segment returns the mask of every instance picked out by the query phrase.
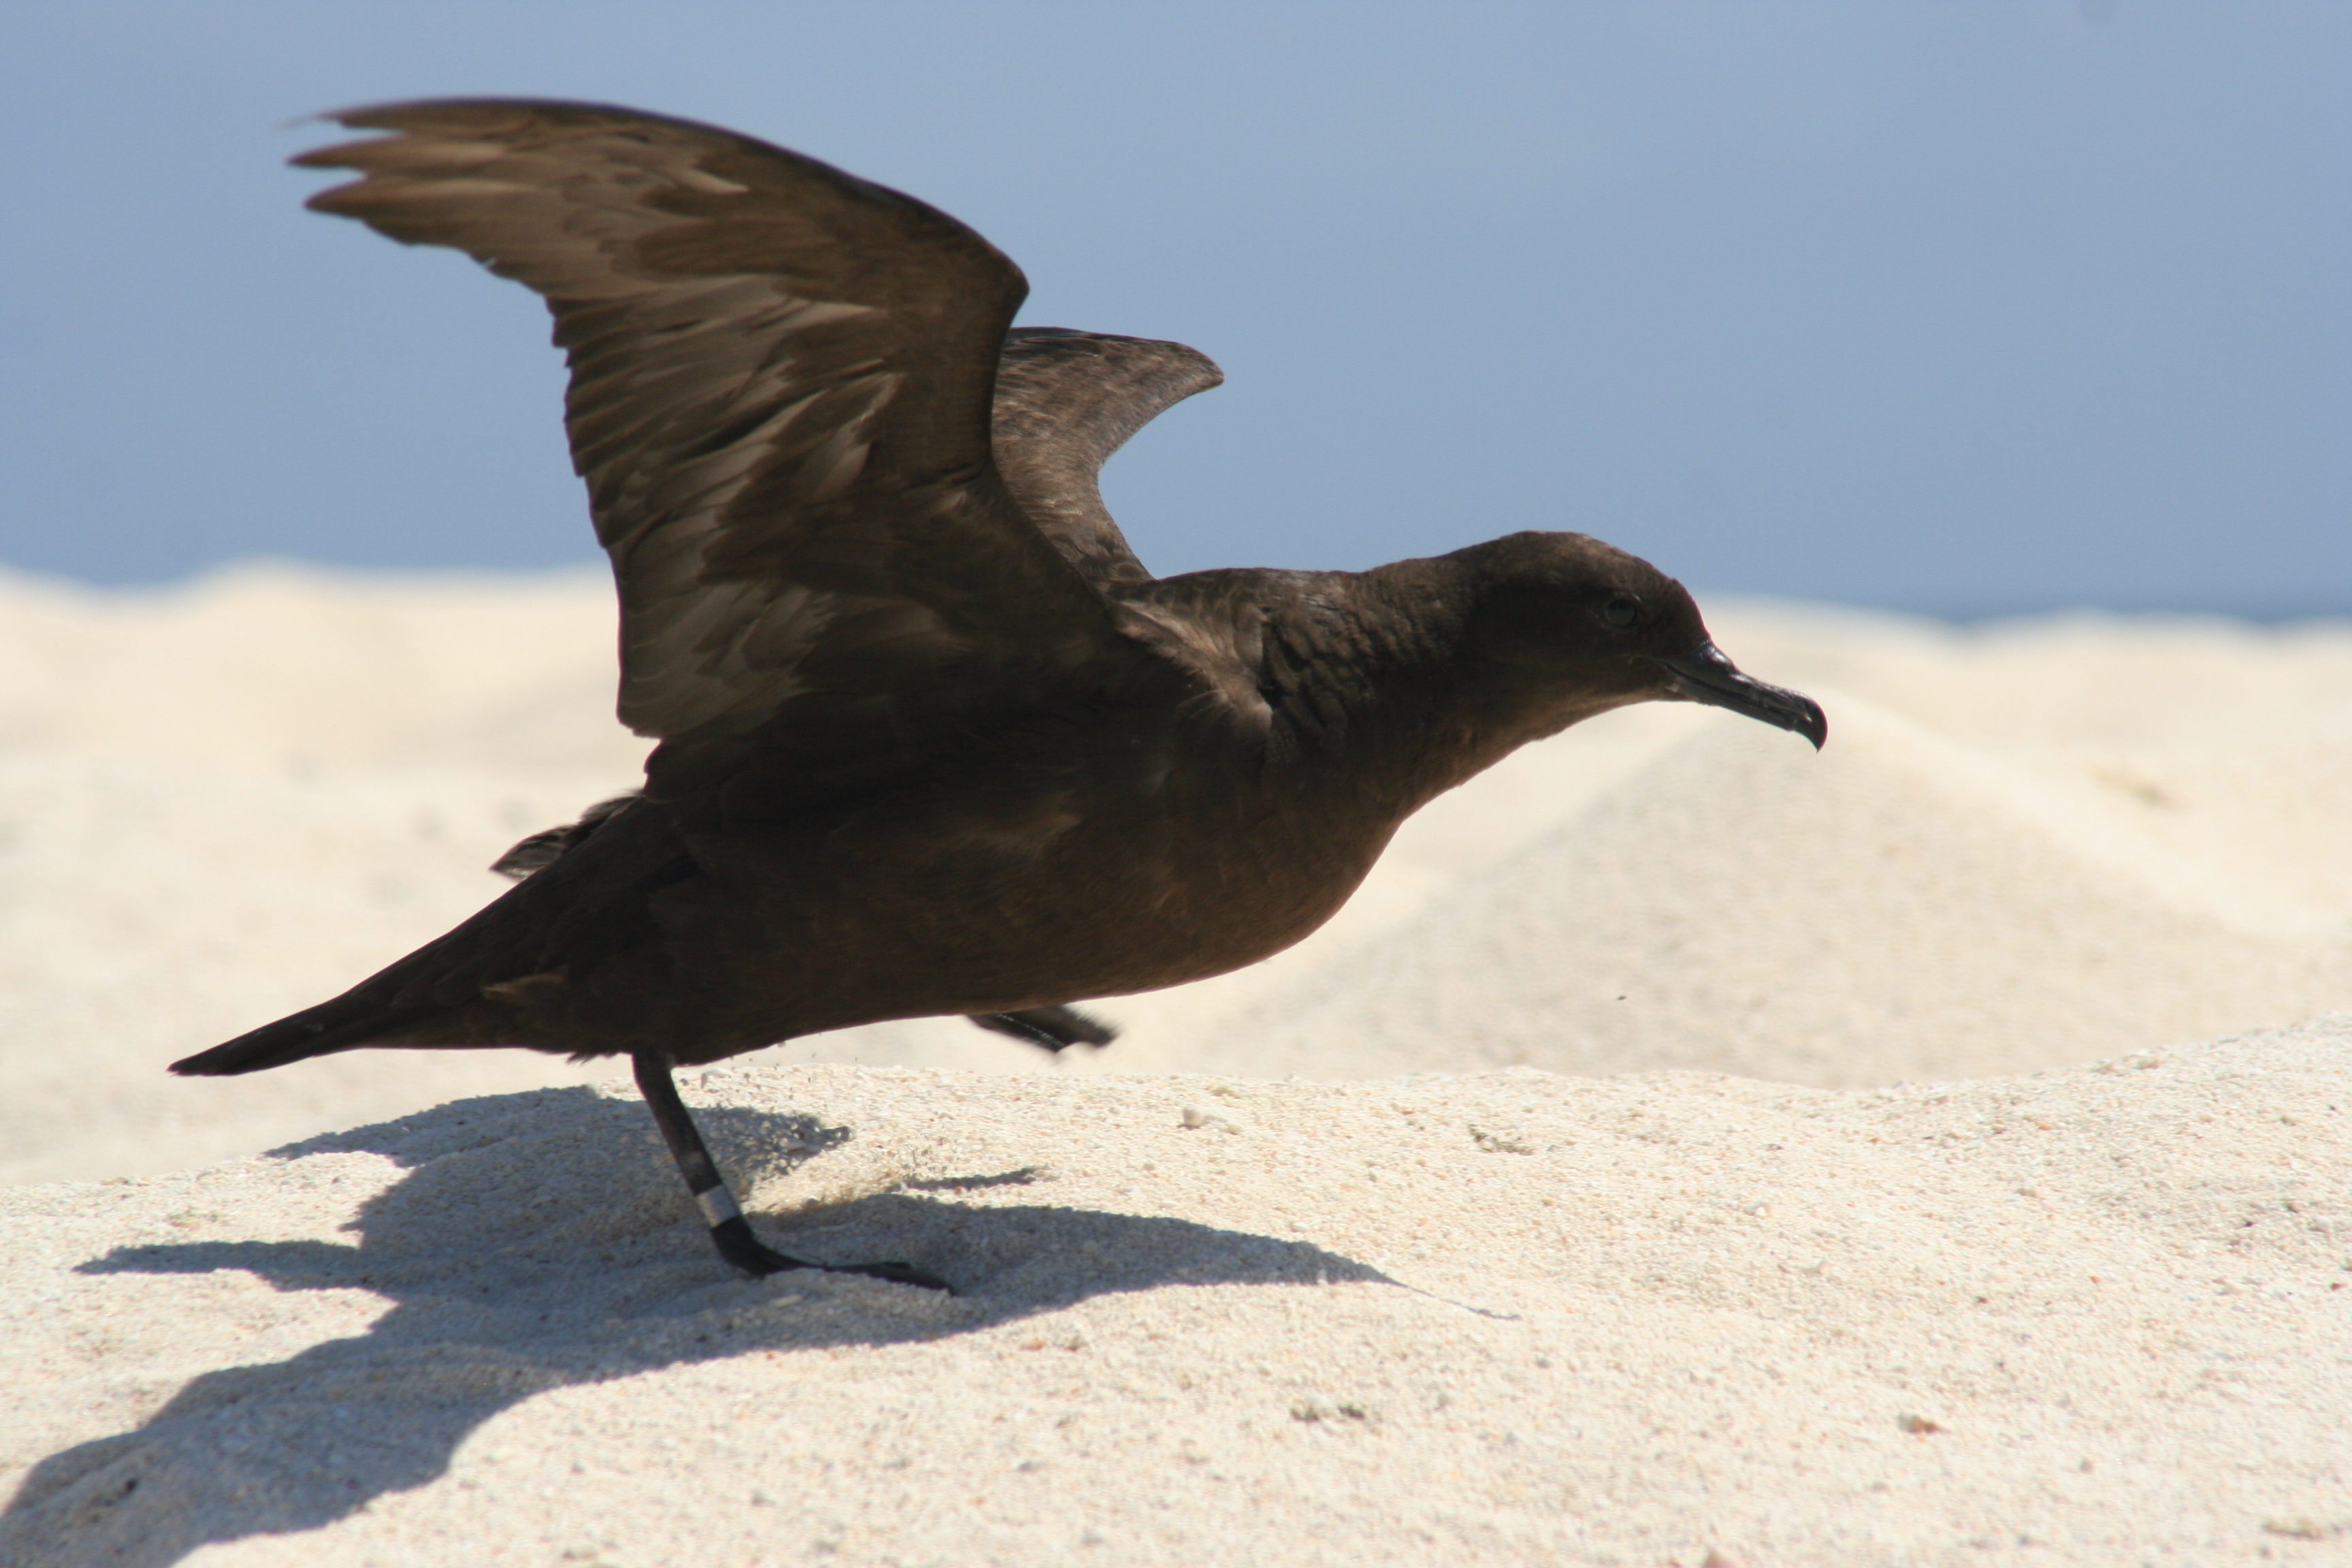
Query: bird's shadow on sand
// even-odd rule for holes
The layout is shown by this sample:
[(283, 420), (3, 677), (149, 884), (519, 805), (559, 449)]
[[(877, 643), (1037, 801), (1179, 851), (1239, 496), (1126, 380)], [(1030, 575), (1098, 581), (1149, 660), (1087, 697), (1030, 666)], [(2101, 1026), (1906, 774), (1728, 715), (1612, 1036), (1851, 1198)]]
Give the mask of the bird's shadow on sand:
[[(185, 1276), (246, 1270), (284, 1291), (369, 1290), (390, 1304), (363, 1333), (315, 1344), (283, 1361), (207, 1371), (186, 1384), (140, 1427), (55, 1453), (34, 1467), (0, 1523), (0, 1563), (162, 1565), (209, 1542), (320, 1528), (388, 1494), (432, 1482), (476, 1426), (536, 1394), (699, 1361), (940, 1339), (1067, 1307), (1095, 1295), (1175, 1285), (1392, 1282), (1376, 1269), (1311, 1246), (1176, 1220), (1013, 1201), (1050, 1178), (1030, 1170), (947, 1174), (782, 1219), (752, 1216), (772, 1246), (829, 1262), (905, 1259), (952, 1281), (956, 1297), (854, 1277), (800, 1271), (750, 1282), (726, 1269), (708, 1245), (641, 1105), (569, 1088), (479, 1099), (273, 1152), (278, 1157), (366, 1152), (387, 1156), (408, 1173), (362, 1205), (346, 1242), (213, 1240), (117, 1248), (79, 1267), (83, 1275)], [(851, 1131), (804, 1118), (720, 1108), (696, 1112), (725, 1168), (773, 1174), (849, 1141)]]

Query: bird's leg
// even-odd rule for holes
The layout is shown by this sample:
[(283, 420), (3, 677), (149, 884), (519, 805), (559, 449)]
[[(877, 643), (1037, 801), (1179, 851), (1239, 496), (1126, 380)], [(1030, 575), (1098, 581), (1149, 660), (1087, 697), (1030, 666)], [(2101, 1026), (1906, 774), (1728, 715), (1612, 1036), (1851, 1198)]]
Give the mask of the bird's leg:
[(982, 1028), (1020, 1039), (1051, 1052), (1058, 1052), (1074, 1044), (1081, 1043), (1098, 1047), (1107, 1046), (1118, 1037), (1118, 1028), (1073, 1006), (1055, 1005), (1014, 1012), (968, 1016), (971, 1021)]
[(708, 1225), (716, 1247), (726, 1262), (755, 1277), (802, 1268), (860, 1275), (953, 1292), (946, 1282), (898, 1261), (850, 1266), (827, 1265), (789, 1257), (765, 1247), (753, 1233), (719, 1173), (674, 1084), (670, 1061), (662, 1052), (640, 1051), (633, 1055), (634, 1075), (669, 1150)]

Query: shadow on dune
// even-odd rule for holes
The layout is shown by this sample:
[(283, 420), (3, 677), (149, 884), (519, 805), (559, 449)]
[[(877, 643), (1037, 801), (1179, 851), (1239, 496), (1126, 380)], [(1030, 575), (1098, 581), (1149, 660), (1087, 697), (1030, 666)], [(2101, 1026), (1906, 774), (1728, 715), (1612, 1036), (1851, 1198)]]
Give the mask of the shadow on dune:
[[(81, 1274), (169, 1276), (247, 1270), (283, 1291), (367, 1290), (390, 1303), (364, 1333), (314, 1345), (280, 1363), (225, 1368), (194, 1377), (140, 1427), (58, 1452), (35, 1466), (0, 1524), (0, 1563), (142, 1568), (173, 1563), (205, 1543), (320, 1528), (385, 1495), (432, 1482), (477, 1425), (538, 1393), (706, 1360), (940, 1339), (1066, 1307), (1094, 1295), (1175, 1285), (1392, 1282), (1373, 1268), (1307, 1245), (1161, 1218), (1003, 1201), (1051, 1178), (1032, 1169), (938, 1178), (780, 1221), (754, 1215), (770, 1243), (829, 1261), (903, 1258), (952, 1280), (956, 1298), (858, 1278), (799, 1272), (746, 1282), (712, 1256), (641, 1105), (567, 1088), (483, 1099), (273, 1152), (281, 1158), (364, 1152), (388, 1156), (409, 1173), (361, 1207), (352, 1243), (217, 1241), (119, 1248), (80, 1266)], [(745, 1175), (790, 1168), (850, 1139), (849, 1131), (799, 1118), (719, 1108), (696, 1112), (723, 1165)], [(928, 1194), (992, 1191), (982, 1204)]]

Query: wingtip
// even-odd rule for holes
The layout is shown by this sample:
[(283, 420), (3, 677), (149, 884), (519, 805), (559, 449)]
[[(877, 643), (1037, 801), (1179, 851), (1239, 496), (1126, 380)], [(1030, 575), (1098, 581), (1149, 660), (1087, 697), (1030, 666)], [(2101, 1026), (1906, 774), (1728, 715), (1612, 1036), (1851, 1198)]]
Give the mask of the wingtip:
[(426, 106), (436, 100), (404, 100), (381, 102), (306, 113), (279, 122), (275, 129), (291, 131), (316, 125), (331, 124), (349, 129), (368, 129), (368, 118)]
[[(364, 117), (400, 106), (385, 104), (313, 112), (279, 122), (276, 129), (283, 132), (317, 126), (334, 125), (348, 129), (375, 129), (366, 125)], [(327, 145), (310, 148), (288, 157), (287, 165), (299, 168), (347, 168), (346, 153), (355, 143), (349, 142), (337, 142)]]
[[(395, 133), (411, 129), (401, 121), (422, 111), (506, 109), (527, 109), (535, 106), (526, 100), (422, 99), (383, 101), (310, 113), (280, 122), (277, 129), (287, 131), (319, 125), (335, 125), (349, 130)], [(388, 138), (379, 137), (357, 143), (341, 142), (299, 153), (287, 160), (290, 165), (300, 167), (341, 166), (335, 155), (355, 145), (364, 146)]]

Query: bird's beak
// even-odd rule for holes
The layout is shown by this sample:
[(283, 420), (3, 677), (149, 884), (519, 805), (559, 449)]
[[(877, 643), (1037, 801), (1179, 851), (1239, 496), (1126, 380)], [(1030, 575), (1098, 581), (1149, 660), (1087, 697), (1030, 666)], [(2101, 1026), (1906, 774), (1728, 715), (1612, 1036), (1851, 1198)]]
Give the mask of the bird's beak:
[(1710, 641), (1686, 656), (1659, 658), (1677, 692), (1686, 700), (1717, 706), (1804, 736), (1819, 750), (1826, 739), (1826, 718), (1820, 705), (1798, 693), (1760, 682), (1744, 674)]

